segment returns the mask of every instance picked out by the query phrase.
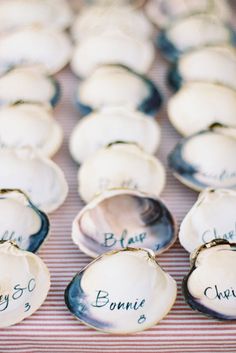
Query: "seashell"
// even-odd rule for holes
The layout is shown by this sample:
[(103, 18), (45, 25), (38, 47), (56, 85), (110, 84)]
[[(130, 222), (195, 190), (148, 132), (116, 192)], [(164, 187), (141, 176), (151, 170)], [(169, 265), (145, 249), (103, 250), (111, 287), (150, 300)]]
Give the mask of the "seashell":
[(20, 101), (35, 103), (49, 104), (54, 107), (58, 103), (61, 94), (60, 90), (60, 86), (58, 82), (54, 78), (46, 76), (45, 74), (34, 68), (15, 68), (5, 73), (0, 79), (0, 105), (11, 104)]
[(200, 14), (187, 17), (174, 22), (166, 29), (160, 33), (157, 44), (159, 48), (168, 60), (172, 61), (178, 59), (181, 55), (190, 50), (200, 47), (210, 45), (220, 45), (234, 42), (235, 35), (232, 29), (216, 17), (208, 14)]
[(34, 25), (38, 25), (62, 30), (67, 28), (70, 26), (72, 19), (72, 11), (69, 6), (67, 1), (63, 0), (9, 0), (2, 0), (0, 3), (0, 32), (3, 32), (21, 29), (22, 27)]
[(109, 106), (121, 106), (139, 110), (147, 114), (156, 115), (160, 108), (162, 103), (162, 98), (159, 90), (151, 80), (145, 76), (139, 74), (126, 67), (119, 65), (108, 65), (96, 68), (89, 77), (80, 83), (77, 92), (77, 105), (81, 113), (85, 115), (89, 113), (93, 110), (97, 110)]
[[(74, 53), (72, 57), (71, 66), (74, 73), (81, 78), (85, 78), (92, 74), (93, 71), (99, 66), (110, 64), (119, 64), (124, 65), (140, 74), (146, 73), (150, 68), (155, 56), (154, 46), (151, 41), (148, 40), (138, 39), (121, 32), (117, 30), (118, 31), (111, 31), (91, 36), (78, 44), (75, 48)], [(139, 60), (136, 60), (138, 56)]]
[(236, 320), (236, 266), (236, 244), (234, 243), (230, 244), (227, 240), (218, 239), (203, 245), (192, 254), (192, 266), (189, 273), (183, 280), (183, 293), (186, 301), (190, 306), (191, 308), (216, 319), (225, 320)]
[(169, 100), (167, 109), (170, 122), (181, 135), (186, 136), (196, 133), (206, 128), (215, 122), (236, 127), (236, 91), (225, 86), (206, 82), (190, 82), (185, 85)]
[(82, 8), (81, 12), (77, 16), (71, 30), (72, 36), (75, 41), (79, 41), (94, 35), (101, 34), (106, 31), (112, 31), (115, 29), (119, 29), (123, 32), (132, 36), (138, 39), (142, 38), (144, 39), (148, 39), (152, 37), (154, 31), (152, 24), (148, 20), (143, 12), (139, 10), (135, 10), (132, 6), (126, 5), (114, 6), (100, 5), (93, 5)]
[(206, 189), (199, 195), (198, 199), (191, 209), (185, 217), (180, 227), (179, 238), (181, 244), (187, 251), (191, 252), (203, 244), (211, 241), (215, 239), (224, 239), (230, 242), (236, 242), (236, 222), (235, 218), (236, 196), (236, 191), (224, 189), (220, 189), (216, 190), (212, 189)]
[(209, 13), (214, 15), (224, 21), (229, 21), (231, 18), (231, 8), (227, 0), (187, 0), (189, 1), (181, 0), (149, 0), (145, 6), (145, 11), (147, 15), (154, 24), (161, 28), (165, 27), (168, 25), (174, 20), (189, 16), (198, 13)]
[(169, 70), (168, 80), (171, 86), (175, 89), (179, 89), (184, 83), (195, 81), (204, 81), (221, 84), (231, 87), (232, 89), (236, 89), (236, 51), (234, 47), (224, 45), (226, 46), (204, 47), (186, 53), (180, 57), (178, 63), (172, 67), (170, 71)]
[(0, 73), (3, 73), (16, 66), (28, 66), (39, 65), (44, 69), (47, 74), (51, 75), (56, 73), (62, 69), (69, 61), (72, 47), (68, 37), (64, 32), (47, 28), (34, 27), (30, 28), (26, 28), (0, 36)]
[(138, 247), (149, 248), (157, 255), (167, 250), (176, 241), (176, 231), (175, 222), (170, 212), (161, 200), (157, 199), (156, 196), (148, 195), (135, 190), (119, 189), (106, 191), (92, 200), (89, 204), (82, 209), (76, 217), (73, 223), (72, 232), (72, 238), (74, 243), (86, 254), (92, 257), (95, 257), (111, 250), (116, 250), (127, 247)]
[(0, 163), (1, 167), (0, 184), (2, 189), (20, 189), (28, 195), (36, 207), (45, 212), (54, 212), (64, 201), (68, 192), (68, 187), (62, 170), (52, 161), (42, 156), (30, 147), (26, 148), (10, 149), (0, 149)]
[(208, 129), (181, 140), (176, 146), (169, 156), (169, 164), (176, 178), (184, 184), (195, 190), (200, 191), (207, 187), (216, 188), (220, 188), (235, 189), (236, 185), (236, 161), (235, 157), (236, 151), (236, 128), (228, 127), (219, 124), (215, 124)]
[[(114, 0), (83, 0), (85, 6), (86, 5), (92, 5), (107, 6), (111, 6), (116, 7), (114, 6), (130, 5), (133, 7), (131, 8), (137, 8), (142, 7), (145, 1), (146, 0), (116, 0), (114, 3)], [(76, 9), (76, 2), (75, 4), (74, 3)], [(77, 5), (77, 9), (78, 11), (78, 7)]]
[(1, 189), (0, 192), (0, 242), (8, 240), (12, 241), (18, 245), (22, 250), (26, 250), (32, 252), (36, 252), (48, 236), (50, 224), (47, 215), (38, 209), (22, 191), (14, 189)]
[(121, 250), (107, 253), (99, 257), (77, 274), (68, 285), (65, 291), (65, 301), (68, 308), (75, 317), (85, 324), (91, 327), (104, 332), (116, 334), (128, 334), (145, 330), (153, 326), (166, 316), (175, 302), (177, 289), (175, 280), (159, 266), (151, 252), (144, 249), (139, 249), (128, 248)]
[(51, 158), (59, 149), (62, 143), (63, 137), (62, 128), (52, 116), (51, 111), (40, 105), (24, 103), (25, 104), (19, 104), (3, 107), (0, 111), (0, 149), (5, 148), (14, 148), (32, 146), (30, 147), (36, 148), (44, 155)]
[(163, 166), (159, 160), (143, 151), (138, 145), (123, 143), (115, 143), (99, 150), (80, 167), (78, 174), (79, 194), (85, 202), (90, 202), (94, 196), (108, 189), (121, 188), (134, 189), (157, 196), (162, 192), (165, 184), (165, 171)]
[(117, 141), (131, 142), (138, 144), (146, 153), (154, 154), (159, 146), (161, 133), (159, 125), (155, 120), (140, 112), (123, 108), (110, 107), (112, 108), (105, 108), (101, 111), (92, 113), (81, 120), (74, 129), (70, 138), (69, 146), (72, 157), (76, 162), (81, 163), (85, 162), (89, 158), (99, 149)]
[(1, 284), (0, 295), (0, 327), (2, 328), (11, 326), (20, 322), (34, 313), (42, 305), (46, 298), (50, 287), (50, 274), (46, 266), (40, 257), (30, 252), (25, 251), (18, 248), (17, 245), (9, 241), (0, 242), (0, 280)]

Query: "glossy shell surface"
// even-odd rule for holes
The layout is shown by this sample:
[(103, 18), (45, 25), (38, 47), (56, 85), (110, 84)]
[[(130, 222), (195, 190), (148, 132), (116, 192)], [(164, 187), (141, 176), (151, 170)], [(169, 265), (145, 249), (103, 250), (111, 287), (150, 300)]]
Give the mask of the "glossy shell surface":
[(198, 199), (191, 209), (184, 218), (180, 227), (179, 238), (181, 245), (189, 252), (191, 252), (203, 244), (215, 239), (224, 239), (230, 242), (236, 242), (236, 223), (235, 219), (236, 197), (236, 191), (225, 189), (206, 189), (199, 195)]
[(236, 320), (236, 243), (231, 244), (224, 240), (215, 240), (202, 246), (192, 255), (192, 266), (190, 271), (183, 281), (183, 291), (186, 301), (193, 309), (213, 318), (223, 320)]
[(1, 188), (8, 189), (20, 189), (25, 192), (39, 209), (48, 212), (55, 211), (64, 201), (68, 192), (68, 187), (62, 170), (52, 161), (45, 157), (43, 157), (37, 152), (31, 148), (19, 148), (17, 149), (0, 149), (0, 163), (1, 167), (0, 182)]
[(0, 36), (0, 72), (1, 74), (16, 66), (27, 66), (38, 65), (44, 69), (47, 74), (54, 74), (61, 70), (68, 62), (71, 56), (71, 51), (72, 49), (70, 41), (68, 37), (64, 32), (47, 28), (39, 27), (29, 27)]
[(74, 242), (83, 252), (92, 257), (95, 257), (111, 250), (116, 250), (127, 247), (139, 247), (151, 249), (155, 254), (159, 254), (167, 250), (176, 241), (176, 233), (175, 222), (170, 212), (162, 201), (150, 195), (144, 194), (135, 190), (118, 189), (114, 190), (106, 191), (89, 203), (76, 217), (73, 223), (72, 232), (72, 238)]
[(162, 98), (158, 89), (152, 81), (147, 77), (136, 73), (130, 69), (119, 65), (107, 65), (98, 68), (86, 79), (79, 84), (76, 97), (77, 105), (81, 113), (84, 115), (94, 110), (109, 106), (122, 106), (139, 110), (147, 114), (154, 115), (158, 113), (162, 103)]
[(49, 104), (54, 107), (58, 102), (60, 98), (60, 86), (58, 82), (53, 78), (47, 76), (38, 69), (33, 67), (31, 68), (16, 68), (9, 71), (0, 77), (0, 106), (14, 103), (20, 101), (36, 103)]
[(197, 191), (200, 191), (207, 187), (216, 188), (223, 188), (236, 189), (236, 129), (222, 126), (216, 124), (208, 129), (181, 140), (176, 146), (169, 156), (169, 164), (176, 178), (189, 187)]
[(58, 150), (62, 143), (63, 135), (61, 127), (55, 119), (54, 119), (50, 110), (42, 106), (34, 104), (15, 104), (17, 105), (7, 106), (0, 109), (0, 148), (18, 148), (30, 146), (36, 149), (46, 156), (49, 157), (53, 156)]
[[(77, 44), (72, 57), (71, 66), (74, 73), (81, 78), (86, 78), (99, 66), (110, 64), (119, 64), (124, 65), (141, 74), (146, 73), (150, 68), (154, 60), (155, 52), (152, 42), (148, 40), (138, 39), (125, 34), (118, 30), (108, 31), (102, 34), (94, 35)], [(97, 50), (98, 46), (100, 50)], [(139, 60), (136, 60), (138, 56)]]
[(172, 61), (176, 60), (181, 55), (186, 52), (202, 46), (211, 45), (220, 45), (234, 42), (234, 33), (232, 29), (223, 22), (220, 21), (217, 17), (207, 14), (200, 14), (187, 17), (174, 22), (167, 28), (160, 33), (157, 44), (162, 51), (166, 58)]
[(99, 149), (117, 141), (129, 142), (131, 141), (139, 145), (146, 153), (154, 154), (159, 146), (161, 133), (159, 125), (155, 120), (140, 112), (123, 108), (108, 108), (98, 112), (92, 113), (81, 119), (74, 129), (71, 136), (69, 145), (71, 154), (74, 160), (79, 163), (82, 163), (89, 158)]
[(91, 263), (84, 269), (75, 276), (66, 289), (65, 294), (65, 301), (68, 308), (80, 321), (98, 330), (115, 334), (127, 334), (145, 330), (156, 324), (168, 314), (175, 301), (176, 295), (176, 282), (171, 276), (162, 270), (151, 253), (143, 249), (133, 249), (129, 248), (120, 251), (110, 252), (99, 257)]
[(59, 29), (63, 29), (68, 28), (73, 18), (72, 11), (69, 6), (68, 1), (64, 0), (2, 0), (0, 3), (0, 32), (4, 32), (9, 31), (20, 29), (23, 27), (33, 25), (39, 25)]
[(214, 123), (219, 123), (236, 127), (236, 91), (228, 87), (222, 85), (205, 82), (190, 82), (185, 85), (169, 100), (167, 109), (169, 120), (179, 133), (184, 136), (189, 136), (202, 130), (207, 128)]
[(50, 287), (50, 274), (44, 262), (35, 254), (20, 249), (13, 243), (7, 241), (0, 244), (0, 283), (1, 281), (0, 295), (1, 299), (0, 304), (0, 327), (2, 328), (14, 325), (20, 322), (34, 313), (42, 305), (46, 298)]
[(23, 250), (26, 250), (32, 252), (36, 252), (45, 240), (49, 234), (49, 229), (50, 227), (49, 220), (46, 214), (35, 207), (30, 200), (22, 191), (10, 189), (6, 190), (0, 189), (0, 241), (8, 240), (13, 241)]
[(150, 155), (143, 151), (137, 145), (124, 143), (117, 143), (99, 150), (80, 167), (78, 175), (79, 191), (82, 198), (85, 202), (89, 202), (97, 195), (105, 190), (116, 188), (121, 188), (134, 189), (158, 196), (163, 190), (165, 183), (165, 171), (163, 166), (159, 160), (155, 157)]
[(102, 5), (98, 6), (94, 5), (95, 6), (89, 6), (82, 8), (76, 18), (71, 30), (73, 39), (76, 41), (83, 40), (89, 36), (96, 34), (102, 33), (109, 30), (119, 29), (126, 33), (139, 39), (141, 38), (146, 39), (152, 37), (153, 31), (153, 27), (142, 11), (135, 9), (131, 6), (127, 5), (113, 6)]

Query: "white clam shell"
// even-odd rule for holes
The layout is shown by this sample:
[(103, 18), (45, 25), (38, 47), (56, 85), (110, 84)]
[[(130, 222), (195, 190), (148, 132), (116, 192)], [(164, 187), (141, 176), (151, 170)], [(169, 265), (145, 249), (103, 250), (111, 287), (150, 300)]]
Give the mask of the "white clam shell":
[(121, 334), (127, 334), (145, 330), (156, 324), (167, 315), (175, 301), (177, 288), (175, 280), (168, 274), (162, 270), (151, 253), (143, 249), (127, 249), (105, 254), (95, 260), (84, 269), (76, 275), (65, 291), (65, 297), (66, 303), (70, 311), (82, 322), (98, 330), (110, 333)]
[(120, 188), (136, 189), (145, 193), (157, 196), (162, 192), (165, 184), (165, 169), (159, 160), (155, 157), (144, 152), (137, 145), (118, 143), (99, 150), (80, 167), (78, 174), (79, 192), (82, 198), (86, 202), (91, 201), (95, 195), (96, 195), (107, 189)]
[(14, 148), (30, 146), (40, 151), (44, 155), (51, 158), (59, 149), (62, 143), (63, 135), (61, 126), (58, 123), (53, 117), (50, 110), (42, 106), (34, 104), (19, 104), (11, 106), (7, 106), (0, 109), (0, 148)]
[(1, 328), (10, 326), (18, 323), (33, 314), (42, 305), (46, 298), (50, 287), (50, 274), (44, 262), (36, 255), (30, 252), (21, 250), (10, 242), (5, 242), (0, 244), (0, 277), (1, 287), (0, 292), (1, 296), (0, 305), (0, 326)]
[(149, 0), (145, 6), (145, 10), (147, 14), (151, 21), (159, 27), (165, 27), (172, 21), (178, 18), (182, 17), (186, 17), (194, 13), (202, 13), (207, 12), (215, 15), (223, 20), (228, 21), (231, 17), (231, 9), (227, 0), (187, 0)]
[(40, 27), (29, 27), (0, 36), (0, 73), (4, 73), (10, 68), (17, 66), (22, 66), (41, 65), (47, 74), (54, 74), (62, 69), (68, 62), (71, 56), (71, 44), (67, 35), (61, 31)]
[(201, 14), (184, 18), (173, 23), (166, 31), (166, 36), (169, 41), (175, 46), (175, 48), (181, 52), (184, 52), (201, 46), (208, 45), (215, 45), (227, 43), (230, 43), (232, 39), (232, 34), (228, 27), (216, 17), (206, 14)]
[(89, 36), (96, 34), (102, 33), (105, 31), (117, 29), (117, 28), (126, 33), (139, 39), (141, 38), (146, 39), (150, 38), (153, 33), (153, 27), (145, 16), (142, 11), (133, 9), (130, 5), (110, 6), (95, 6), (84, 7), (77, 17), (72, 27), (72, 36), (76, 41), (83, 40)]
[(40, 25), (59, 29), (63, 29), (68, 28), (73, 18), (72, 11), (69, 6), (68, 1), (64, 0), (1, 0), (0, 5), (0, 32), (15, 30), (26, 26), (33, 25)]
[(81, 119), (74, 129), (71, 136), (69, 145), (70, 147), (70, 152), (74, 160), (79, 163), (82, 163), (93, 155), (98, 149), (116, 141), (131, 142), (138, 144), (145, 152), (152, 154), (156, 152), (160, 142), (160, 128), (157, 122), (145, 114), (137, 111), (114, 107), (105, 109), (99, 112), (94, 112)]
[(204, 81), (226, 85), (236, 90), (236, 48), (229, 46), (220, 46), (218, 47), (205, 47), (197, 49), (184, 55), (180, 57), (177, 68), (178, 68), (178, 74), (180, 75), (182, 82), (197, 81)]
[[(71, 66), (75, 74), (82, 78), (88, 77), (96, 67), (108, 64), (122, 64), (141, 74), (146, 73), (150, 68), (155, 56), (155, 52), (153, 44), (148, 40), (138, 39), (125, 34), (118, 30), (116, 31), (110, 31), (102, 34), (94, 35), (77, 44), (72, 57)], [(136, 60), (138, 56), (139, 60)]]
[(0, 189), (0, 241), (10, 240), (17, 244), (22, 250), (26, 250), (32, 252), (36, 252), (48, 236), (50, 228), (49, 220), (45, 213), (44, 213), (35, 207), (30, 200), (22, 191), (10, 189), (8, 190), (4, 189)]
[(64, 201), (68, 192), (68, 187), (62, 170), (52, 161), (42, 156), (30, 147), (26, 148), (10, 149), (0, 149), (0, 161), (1, 167), (0, 182), (1, 188), (10, 189), (20, 189), (30, 196), (33, 203), (40, 209), (46, 212), (54, 212)]
[(111, 190), (105, 191), (95, 198), (78, 213), (73, 222), (72, 231), (72, 238), (74, 243), (86, 254), (92, 257), (96, 257), (108, 251), (128, 247), (139, 247), (151, 249), (156, 255), (165, 251), (172, 246), (176, 239), (176, 233), (175, 220), (163, 202), (155, 197), (140, 192), (136, 190), (120, 189)]
[(186, 301), (194, 310), (197, 310), (206, 315), (221, 320), (236, 320), (236, 245), (235, 243), (231, 244), (223, 240), (215, 240), (196, 250), (196, 252), (192, 254), (192, 267), (188, 275), (184, 278), (183, 285), (183, 290)]
[(168, 117), (172, 124), (181, 135), (188, 136), (206, 128), (215, 122), (236, 127), (236, 91), (228, 87), (222, 85), (205, 82), (189, 82), (180, 89), (168, 102)]
[(77, 104), (79, 109), (86, 112), (86, 109), (95, 110), (110, 106), (120, 106), (140, 110), (148, 114), (153, 115), (157, 113), (160, 107), (162, 99), (157, 87), (156, 87), (154, 83), (145, 76), (138, 74), (124, 66), (116, 65), (108, 65), (99, 67), (92, 72), (92, 74), (78, 85), (77, 94)]
[(219, 189), (218, 188), (236, 189), (236, 128), (216, 125), (212, 126), (208, 129), (181, 140), (176, 146), (169, 156), (169, 164), (176, 178), (189, 187), (197, 191), (201, 191), (208, 187)]
[(230, 242), (236, 242), (236, 221), (235, 217), (236, 201), (236, 192), (232, 190), (222, 189), (215, 190), (211, 189), (204, 190), (199, 196), (198, 199), (191, 209), (184, 218), (180, 227), (179, 238), (181, 245), (189, 252), (191, 252), (201, 245), (215, 239), (224, 239)]
[(11, 70), (4, 75), (0, 77), (0, 105), (9, 104), (21, 101), (46, 104), (51, 104), (55, 97), (58, 93), (56, 92), (55, 81), (48, 77), (37, 69), (32, 67), (28, 68), (29, 67), (21, 68), (20, 67)]

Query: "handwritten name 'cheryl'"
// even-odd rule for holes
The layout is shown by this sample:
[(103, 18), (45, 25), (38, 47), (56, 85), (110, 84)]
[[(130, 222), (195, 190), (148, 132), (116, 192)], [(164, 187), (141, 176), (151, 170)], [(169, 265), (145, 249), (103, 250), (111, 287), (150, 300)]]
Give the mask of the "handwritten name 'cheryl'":
[(210, 286), (206, 288), (205, 287), (204, 294), (208, 299), (213, 300), (223, 300), (236, 299), (236, 289), (235, 289), (232, 287), (221, 290), (219, 288), (217, 285), (213, 285), (215, 286)]

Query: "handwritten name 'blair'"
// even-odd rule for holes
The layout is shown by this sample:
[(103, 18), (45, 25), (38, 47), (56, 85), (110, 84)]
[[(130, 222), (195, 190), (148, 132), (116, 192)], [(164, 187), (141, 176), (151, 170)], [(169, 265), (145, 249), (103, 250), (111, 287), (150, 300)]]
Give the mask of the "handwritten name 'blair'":
[(133, 236), (127, 237), (128, 233), (128, 231), (126, 230), (124, 230), (122, 233), (120, 238), (116, 237), (115, 234), (111, 233), (104, 233), (104, 241), (102, 244), (103, 246), (108, 247), (112, 247), (116, 245), (118, 241), (120, 247), (124, 248), (125, 247), (138, 243), (142, 244), (147, 237), (147, 233), (145, 232)]

